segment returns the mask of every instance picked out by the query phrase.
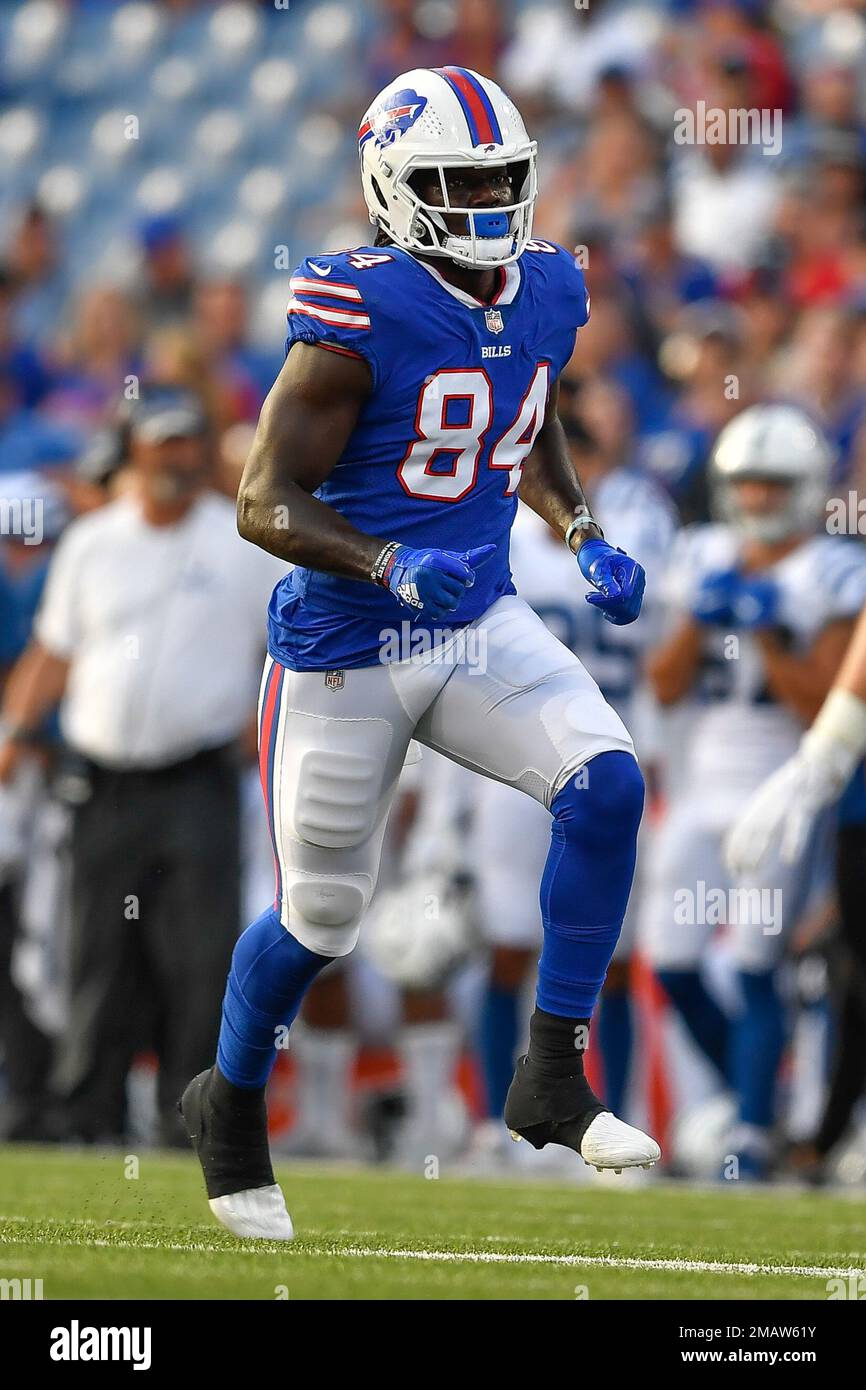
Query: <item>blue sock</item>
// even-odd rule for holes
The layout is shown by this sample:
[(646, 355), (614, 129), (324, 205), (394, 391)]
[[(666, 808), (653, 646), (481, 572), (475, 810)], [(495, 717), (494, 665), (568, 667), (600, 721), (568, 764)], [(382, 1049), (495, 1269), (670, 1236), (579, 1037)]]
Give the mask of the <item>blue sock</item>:
[(733, 1039), (733, 1079), (740, 1106), (740, 1120), (745, 1124), (768, 1129), (775, 1119), (776, 1078), (784, 1049), (786, 1033), (784, 1004), (777, 990), (774, 972), (755, 973), (740, 971), (738, 975), (745, 1006), (743, 1014), (737, 1019)]
[(255, 1090), (265, 1086), (275, 1061), (276, 1028), (280, 1025), (289, 1026), (296, 1016), (305, 993), (315, 977), (331, 958), (315, 954), (302, 945), (283, 927), (275, 910), (271, 907), (249, 926), (236, 943), (224, 998), (217, 1056), (219, 1071), (235, 1086)]
[(480, 1022), (479, 1045), (486, 1092), (487, 1112), (489, 1116), (498, 1119), (502, 1117), (507, 1093), (513, 1076), (517, 1041), (517, 1027), (519, 991), (505, 989), (488, 982), (483, 1001)]
[(631, 1000), (627, 990), (619, 990), (613, 993), (605, 992), (601, 998), (597, 1020), (597, 1037), (601, 1052), (604, 1076), (604, 1101), (613, 1112), (620, 1115), (625, 1108), (626, 1092), (628, 1083), (633, 1039), (633, 1013)]
[(636, 839), (643, 806), (644, 784), (636, 759), (624, 751), (608, 751), (593, 758), (554, 798), (551, 845), (542, 879), (540, 896), (544, 938), (538, 973), (537, 1004), (543, 1011), (568, 1018), (588, 1018), (593, 1011), (623, 923), (636, 860)]
[(707, 990), (698, 970), (661, 969), (656, 972), (657, 977), (693, 1039), (724, 1081), (730, 1082), (730, 1045), (731, 1031), (730, 1020)]

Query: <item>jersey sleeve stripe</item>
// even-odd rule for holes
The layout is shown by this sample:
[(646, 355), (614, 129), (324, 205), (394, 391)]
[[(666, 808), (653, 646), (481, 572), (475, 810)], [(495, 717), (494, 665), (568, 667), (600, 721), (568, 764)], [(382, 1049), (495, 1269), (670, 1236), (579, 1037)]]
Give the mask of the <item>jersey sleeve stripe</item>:
[(291, 277), (290, 286), (295, 293), (304, 292), (322, 297), (350, 300), (363, 304), (363, 298), (360, 292), (356, 287), (319, 280), (315, 280), (302, 277)]
[(367, 314), (345, 310), (332, 309), (323, 305), (309, 305), (293, 297), (289, 302), (287, 308), (287, 314), (303, 314), (329, 324), (350, 328), (369, 330), (371, 326), (371, 320)]
[(319, 341), (316, 346), (325, 350), (356, 359), (369, 364), (367, 359), (363, 354), (339, 345), (323, 341)]

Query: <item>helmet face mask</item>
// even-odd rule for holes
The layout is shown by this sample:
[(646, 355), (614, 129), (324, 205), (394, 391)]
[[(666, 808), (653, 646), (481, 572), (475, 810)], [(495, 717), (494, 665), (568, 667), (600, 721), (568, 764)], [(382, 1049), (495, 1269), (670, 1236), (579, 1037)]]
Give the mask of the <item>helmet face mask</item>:
[[(417, 201), (410, 230), (418, 229), (427, 254), (442, 256), (473, 267), (505, 265), (520, 254), (531, 231), (535, 192), (533, 187), (531, 198), (524, 193), (529, 181), (529, 160), (509, 165), (498, 162), (490, 168), (491, 175), (502, 168), (511, 182), (512, 196), (506, 203), (495, 202), (483, 207), (472, 208), (453, 201), (449, 190), (450, 176), (461, 172), (462, 163), (451, 163), (417, 167), (404, 179), (409, 195)], [(420, 186), (431, 176), (437, 181), (442, 202), (425, 200)], [(520, 197), (514, 198), (515, 176), (510, 172), (513, 167), (521, 171)], [(480, 171), (485, 167), (472, 161), (472, 171)]]
[[(375, 100), (365, 117), (359, 132), (362, 183), (370, 219), (398, 246), (414, 254), (441, 257), (474, 269), (504, 265), (519, 258), (530, 236), (537, 192), (535, 143), (529, 140), (517, 109), (494, 83), (459, 68), (439, 71), (418, 70), (401, 76)], [(507, 171), (512, 181), (512, 201), (473, 207), (456, 204), (448, 194), (449, 175), (465, 170)], [(490, 112), (484, 133), (496, 136), (485, 144), (474, 143), (474, 106), (467, 115), (446, 73), (456, 73), (474, 101)], [(438, 196), (434, 202), (424, 199), (418, 185), (433, 176)]]

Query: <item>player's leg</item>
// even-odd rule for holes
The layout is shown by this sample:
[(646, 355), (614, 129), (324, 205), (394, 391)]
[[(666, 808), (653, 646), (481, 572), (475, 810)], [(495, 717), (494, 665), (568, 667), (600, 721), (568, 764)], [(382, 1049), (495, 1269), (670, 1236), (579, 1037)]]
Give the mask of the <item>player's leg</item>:
[(216, 1066), (192, 1080), (180, 1105), (203, 1168), (212, 1211), (236, 1234), (288, 1239), (293, 1233), (280, 1188), (274, 1182), (268, 1145), (265, 1088), (277, 1053), (312, 981), (330, 960), (348, 954), (356, 944), (360, 922), (374, 890), (388, 811), (412, 731), (412, 718), (395, 694), (388, 666), (346, 672), (336, 689), (323, 672), (293, 673), (268, 659), (260, 704), (260, 746), (263, 786), (274, 845), (277, 886), (276, 901), (238, 939), (226, 988)]
[(812, 1144), (799, 1146), (800, 1170), (808, 1166), (817, 1171), (848, 1128), (854, 1108), (866, 1089), (866, 1049), (862, 1046), (866, 1031), (866, 919), (863, 912), (864, 874), (866, 867), (866, 826), (860, 821), (850, 821), (839, 826), (836, 851), (836, 873), (843, 956), (835, 1011), (836, 1027), (829, 1089), (817, 1133)]
[(766, 1179), (772, 1164), (772, 1133), (776, 1118), (777, 1078), (788, 1035), (788, 1010), (780, 988), (779, 969), (785, 939), (803, 913), (809, 897), (826, 823), (821, 823), (806, 855), (792, 867), (770, 859), (756, 876), (742, 878), (733, 888), (730, 932), (737, 966), (742, 1006), (733, 1031), (732, 1079), (738, 1105), (738, 1124), (730, 1145), (738, 1160), (739, 1178)]
[(596, 1024), (596, 1034), (602, 1061), (604, 1100), (614, 1113), (623, 1113), (626, 1106), (632, 1059), (634, 1036), (634, 1013), (630, 987), (630, 971), (634, 932), (632, 906), (630, 902), (623, 924), (620, 937), (611, 960), (599, 1001)]
[(653, 1140), (615, 1119), (593, 1093), (582, 1070), (589, 1023), (624, 918), (635, 862), (637, 832), (643, 804), (643, 782), (628, 733), (576, 657), (562, 646), (524, 603), (512, 597), (500, 599), (474, 627), (483, 640), (466, 644), (474, 659), (460, 664), (417, 727), (416, 737), (479, 772), (517, 787), (545, 805), (553, 815), (551, 842), (541, 882), (541, 911), (544, 934), (528, 1054), (521, 1058), (506, 1102), (505, 1119), (511, 1130), (539, 1148), (550, 1142), (565, 1144), (597, 1166), (619, 1167), (656, 1162), (660, 1150)]
[(707, 829), (701, 822), (700, 804), (689, 797), (672, 804), (654, 841), (652, 858), (648, 868), (645, 899), (641, 909), (640, 933), (642, 947), (674, 1010), (691, 1037), (723, 1083), (730, 1083), (731, 1021), (705, 983), (702, 962), (714, 927), (705, 910), (706, 890), (727, 887), (728, 876), (721, 863), (719, 831)]
[(314, 981), (305, 997), (301, 1013), (292, 1031), (292, 1051), (295, 1067), (295, 1093), (297, 1122), (280, 1151), (299, 1157), (349, 1158), (357, 1155), (357, 1142), (351, 1126), (351, 1087), (356, 1041), (351, 1016), (348, 975), (352, 962), (342, 957)]
[(506, 1097), (512, 1079), (517, 1051), (527, 1020), (521, 1017), (520, 1004), (523, 988), (538, 955), (542, 939), (542, 928), (537, 889), (549, 847), (550, 817), (543, 806), (514, 789), (488, 779), (478, 784), (473, 841), (480, 924), (490, 955), (479, 1026), (478, 1042), (485, 1085), (487, 1114), (499, 1136)]

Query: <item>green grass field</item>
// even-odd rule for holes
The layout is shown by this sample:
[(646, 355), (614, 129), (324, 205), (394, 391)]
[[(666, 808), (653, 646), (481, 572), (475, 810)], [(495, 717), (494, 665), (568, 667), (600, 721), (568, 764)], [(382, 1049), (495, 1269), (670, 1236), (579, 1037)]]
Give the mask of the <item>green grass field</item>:
[(44, 1298), (345, 1299), (827, 1299), (827, 1280), (851, 1269), (866, 1270), (865, 1202), (837, 1195), (732, 1190), (708, 1191), (656, 1185), (637, 1190), (475, 1180), (427, 1180), (383, 1170), (284, 1168), (279, 1173), (299, 1237), (290, 1245), (236, 1241), (211, 1219), (193, 1158), (144, 1152), (138, 1161), (138, 1176), (121, 1153), (0, 1149), (0, 1278), (42, 1278)]

